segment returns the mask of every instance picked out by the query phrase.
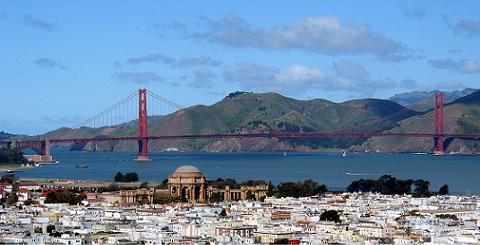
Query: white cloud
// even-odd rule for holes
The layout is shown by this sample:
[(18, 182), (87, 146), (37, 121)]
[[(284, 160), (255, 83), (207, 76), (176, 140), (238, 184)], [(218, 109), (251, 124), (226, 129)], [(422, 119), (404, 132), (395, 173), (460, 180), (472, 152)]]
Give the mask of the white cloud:
[(402, 44), (373, 31), (366, 25), (357, 25), (341, 22), (339, 18), (334, 16), (321, 16), (304, 18), (289, 24), (269, 28), (257, 27), (253, 26), (234, 14), (230, 14), (217, 21), (204, 17), (203, 20), (206, 25), (206, 31), (194, 33), (191, 37), (232, 47), (252, 47), (261, 49), (280, 50), (300, 50), (329, 55), (344, 55), (371, 54), (383, 60), (390, 60), (395, 61), (405, 59), (410, 57), (409, 52), (406, 47)]
[(63, 70), (68, 68), (67, 66), (63, 64), (59, 61), (54, 60), (49, 58), (43, 57), (41, 58), (39, 58), (33, 62), (38, 66), (44, 68), (58, 68)]
[(456, 61), (449, 58), (445, 59), (439, 59), (429, 60), (429, 64), (433, 67), (437, 69), (443, 69), (457, 72), (466, 73), (475, 73), (480, 72), (480, 66), (478, 60), (468, 59), (461, 59), (457, 61)]
[(460, 34), (469, 37), (476, 36), (480, 35), (480, 21), (473, 20), (463, 19), (454, 24), (452, 24), (449, 20), (447, 16), (443, 15), (442, 18), (445, 23), (451, 28), (454, 30), (455, 34)]
[[(169, 65), (173, 68), (188, 68), (202, 66), (208, 66), (215, 67), (219, 66), (223, 64), (220, 60), (217, 60), (207, 56), (187, 57), (176, 58), (166, 55), (158, 53), (154, 53), (146, 55), (135, 57), (131, 57), (125, 60), (124, 64), (135, 65), (139, 65), (145, 63), (154, 63), (165, 64)], [(117, 67), (121, 66), (122, 62), (117, 62), (115, 63)]]
[(414, 18), (418, 20), (422, 20), (426, 15), (426, 11), (425, 10), (420, 8), (415, 8), (417, 9), (405, 10), (404, 11), (404, 15), (408, 17)]
[(436, 89), (444, 91), (452, 91), (462, 89), (463, 89), (466, 87), (462, 84), (464, 83), (453, 81), (445, 81), (436, 84)]
[(114, 79), (120, 82), (127, 83), (132, 83), (143, 84), (153, 82), (160, 82), (164, 81), (164, 78), (158, 75), (157, 73), (153, 72), (116, 72), (112, 75)]
[(52, 31), (55, 27), (55, 25), (54, 24), (41, 19), (40, 18), (29, 15), (26, 15), (23, 20), (25, 25), (27, 25), (36, 29), (48, 31)]
[(256, 64), (241, 64), (234, 68), (225, 68), (223, 74), (224, 79), (229, 82), (237, 83), (244, 89), (252, 90), (273, 91), (292, 95), (301, 94), (308, 90), (314, 89), (328, 91), (344, 91), (362, 95), (371, 94), (378, 90), (394, 88), (398, 84), (388, 79), (380, 80), (371, 79), (369, 74), (363, 67), (356, 63), (351, 61), (345, 61), (335, 65), (333, 74), (327, 74), (324, 70), (317, 68), (313, 68), (300, 65), (294, 65), (278, 69), (273, 67), (264, 66)]
[(196, 70), (193, 75), (194, 79), (193, 82), (189, 83), (188, 85), (194, 88), (209, 88), (213, 87), (213, 82), (218, 76), (217, 74), (206, 68), (203, 68)]

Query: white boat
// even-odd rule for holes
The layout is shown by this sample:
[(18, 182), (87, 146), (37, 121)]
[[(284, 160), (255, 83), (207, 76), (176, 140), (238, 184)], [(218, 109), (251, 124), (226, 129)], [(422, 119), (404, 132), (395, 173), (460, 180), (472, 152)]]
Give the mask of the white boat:
[(342, 157), (346, 157), (347, 155), (347, 154), (345, 150), (343, 150)]
[(283, 156), (286, 157), (287, 156), (287, 152), (283, 152)]

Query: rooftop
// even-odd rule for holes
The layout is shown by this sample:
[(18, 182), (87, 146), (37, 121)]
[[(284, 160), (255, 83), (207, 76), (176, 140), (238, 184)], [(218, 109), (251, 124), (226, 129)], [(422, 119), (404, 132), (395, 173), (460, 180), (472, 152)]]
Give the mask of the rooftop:
[(190, 165), (184, 165), (179, 167), (173, 172), (178, 173), (189, 173), (196, 172), (201, 173), (201, 172), (197, 167)]

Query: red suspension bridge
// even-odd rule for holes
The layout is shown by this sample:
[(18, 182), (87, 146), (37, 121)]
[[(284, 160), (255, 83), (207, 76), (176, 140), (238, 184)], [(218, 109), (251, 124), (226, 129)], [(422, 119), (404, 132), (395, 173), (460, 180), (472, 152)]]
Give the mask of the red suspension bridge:
[[(432, 138), (434, 143), (433, 149), (433, 153), (441, 155), (444, 154), (444, 142), (446, 138), (474, 139), (476, 140), (480, 139), (480, 134), (467, 134), (445, 133), (443, 125), (443, 108), (444, 102), (442, 93), (436, 93), (435, 98), (434, 109), (433, 132), (429, 133), (420, 133), (414, 132), (408, 133), (386, 132), (350, 132), (346, 131), (306, 132), (295, 133), (289, 132), (251, 133), (227, 134), (204, 134), (170, 135), (148, 135), (148, 124), (147, 109), (158, 111), (160, 103), (176, 110), (182, 108), (179, 105), (145, 89), (140, 89), (119, 102), (80, 124), (78, 130), (83, 126), (91, 126), (94, 128), (109, 125), (113, 125), (120, 121), (125, 121), (132, 112), (136, 113), (137, 129), (137, 136), (100, 137), (79, 137), (40, 139), (16, 140), (4, 141), (0, 142), (4, 146), (21, 150), (31, 149), (42, 156), (43, 160), (48, 161), (52, 160), (50, 153), (50, 144), (73, 143), (77, 144), (91, 142), (120, 141), (134, 141), (138, 142), (138, 161), (149, 161), (148, 148), (149, 141), (167, 140), (183, 140), (225, 138), (274, 138), (278, 139), (295, 138), (341, 137), (358, 137), (362, 138), (377, 137), (403, 137)], [(386, 120), (406, 111), (404, 108), (403, 110), (376, 120), (376, 122)], [(147, 107), (147, 94), (156, 102), (152, 106)], [(125, 117), (118, 116), (123, 113), (128, 116)], [(138, 96), (138, 100), (134, 99)]]

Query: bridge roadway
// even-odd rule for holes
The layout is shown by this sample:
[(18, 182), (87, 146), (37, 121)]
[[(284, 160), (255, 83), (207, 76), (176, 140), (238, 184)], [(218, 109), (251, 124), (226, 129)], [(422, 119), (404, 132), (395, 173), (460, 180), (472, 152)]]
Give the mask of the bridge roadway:
[[(91, 142), (114, 141), (137, 141), (141, 139), (154, 140), (173, 140), (196, 139), (230, 138), (304, 138), (327, 137), (360, 137), (364, 138), (375, 137), (405, 137), (428, 138), (444, 137), (447, 138), (475, 139), (476, 140), (480, 139), (480, 134), (469, 134), (447, 133), (442, 134), (426, 133), (403, 133), (391, 132), (385, 133), (367, 132), (363, 133), (351, 132), (310, 132), (302, 133), (280, 132), (275, 132), (271, 133), (262, 133), (240, 134), (222, 134), (174, 135), (152, 136), (143, 137), (133, 136), (114, 137), (94, 138), (75, 138), (47, 139), (51, 143), (76, 143)], [(30, 143), (41, 141), (45, 139), (31, 139), (29, 140), (17, 140), (17, 142)], [(3, 141), (3, 143), (8, 143), (11, 141)]]

